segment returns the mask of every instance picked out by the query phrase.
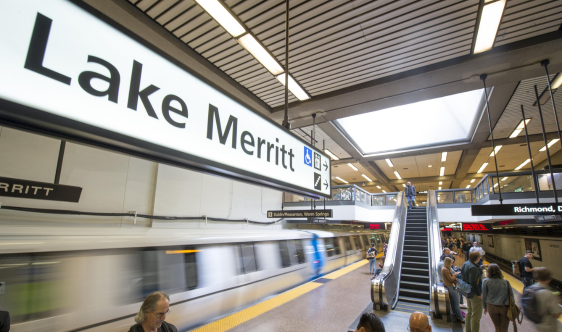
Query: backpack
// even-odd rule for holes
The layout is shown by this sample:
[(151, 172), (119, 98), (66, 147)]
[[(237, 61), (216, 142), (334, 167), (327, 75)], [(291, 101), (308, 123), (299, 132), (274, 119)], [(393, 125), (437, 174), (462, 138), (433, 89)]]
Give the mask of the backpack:
[(543, 288), (539, 286), (533, 285), (523, 290), (523, 294), (521, 300), (523, 312), (525, 316), (531, 321), (536, 324), (541, 323), (542, 317), (538, 311), (538, 306), (537, 302), (536, 293)]
[(367, 252), (366, 257), (367, 259), (371, 259), (376, 257), (377, 253), (376, 249), (370, 248), (369, 249)]

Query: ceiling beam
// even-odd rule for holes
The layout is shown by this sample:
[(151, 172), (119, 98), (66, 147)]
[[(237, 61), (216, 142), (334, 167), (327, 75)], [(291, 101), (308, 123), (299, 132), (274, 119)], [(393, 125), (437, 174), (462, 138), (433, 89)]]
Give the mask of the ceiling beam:
[(451, 184), (450, 188), (459, 188), (462, 182), (468, 173), (468, 172), (474, 161), (478, 155), (480, 149), (468, 149), (464, 150), (459, 161), (455, 175), (455, 178)]
[[(311, 114), (318, 113), (317, 122), (332, 121), (340, 118), (441, 97), (482, 88), (482, 82), (479, 78), (480, 74), (488, 73), (487, 86), (498, 86), (544, 75), (544, 69), (540, 64), (540, 60), (549, 59), (552, 63), (548, 66), (552, 73), (562, 71), (562, 30), (550, 33), (494, 48), (490, 51), (475, 55), (468, 55), (421, 68), (375, 80), (362, 84), (313, 97), (307, 101), (290, 104), (289, 115), (294, 126), (303, 126), (312, 124)], [(272, 111), (272, 119), (281, 121), (283, 117), (283, 107), (274, 107)]]

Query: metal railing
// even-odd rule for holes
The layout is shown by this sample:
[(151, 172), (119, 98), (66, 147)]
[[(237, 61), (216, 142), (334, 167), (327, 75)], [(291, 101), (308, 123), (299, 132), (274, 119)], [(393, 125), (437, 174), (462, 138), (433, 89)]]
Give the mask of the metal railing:
[(431, 189), (428, 194), (427, 220), (428, 238), (429, 269), (430, 299), (430, 312), (433, 318), (440, 318), (448, 320), (450, 316), (450, 306), (448, 290), (443, 284), (439, 282), (439, 277), (438, 273), (441, 273), (438, 268), (439, 263), (442, 251), (441, 238), (437, 211), (436, 196)]
[[(361, 204), (369, 206), (393, 206), (397, 204), (397, 197), (400, 192), (382, 193), (370, 193), (356, 185), (340, 185), (336, 186), (332, 186), (331, 198), (326, 201), (354, 201)], [(310, 202), (315, 200), (309, 198), (287, 193), (285, 196), (285, 203), (304, 202)], [(322, 202), (322, 198), (321, 200), (316, 200), (316, 202)]]
[[(436, 200), (437, 204), (464, 204), (462, 203), (472, 204), (487, 198), (491, 195), (499, 194), (498, 186), (500, 187), (502, 194), (531, 192), (535, 192), (533, 176), (531, 171), (521, 171), (517, 172), (507, 172), (499, 173), (499, 181), (495, 174), (485, 175), (474, 187), (470, 188), (435, 190)], [(549, 171), (545, 170), (535, 171), (535, 180), (540, 193), (552, 192), (552, 179)], [(553, 170), (554, 182), (557, 188), (562, 188), (562, 170)]]
[(397, 194), (397, 202), (392, 224), (391, 232), (389, 238), (387, 252), (383, 268), (381, 272), (371, 283), (371, 298), (373, 302), (373, 310), (388, 310), (395, 305), (398, 299), (398, 293), (404, 244), (407, 203), (404, 196), (404, 191)]

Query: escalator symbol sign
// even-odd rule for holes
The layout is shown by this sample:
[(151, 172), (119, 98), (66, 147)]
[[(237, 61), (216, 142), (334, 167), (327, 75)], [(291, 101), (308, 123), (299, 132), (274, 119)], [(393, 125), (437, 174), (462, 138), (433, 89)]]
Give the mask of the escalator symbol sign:
[(321, 188), (322, 184), (321, 179), (321, 175), (318, 173), (314, 173), (314, 189), (319, 190), (323, 189)]

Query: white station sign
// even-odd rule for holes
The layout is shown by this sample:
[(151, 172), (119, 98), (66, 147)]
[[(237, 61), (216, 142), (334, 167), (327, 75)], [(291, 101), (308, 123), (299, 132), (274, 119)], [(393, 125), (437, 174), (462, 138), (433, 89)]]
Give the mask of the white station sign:
[(330, 195), (330, 158), (277, 124), (252, 111), (140, 42), (123, 28), (105, 22), (83, 5), (61, 0), (0, 1), (0, 122), (26, 127), (68, 138), (142, 155), (163, 161), (303, 195), (317, 197)]

